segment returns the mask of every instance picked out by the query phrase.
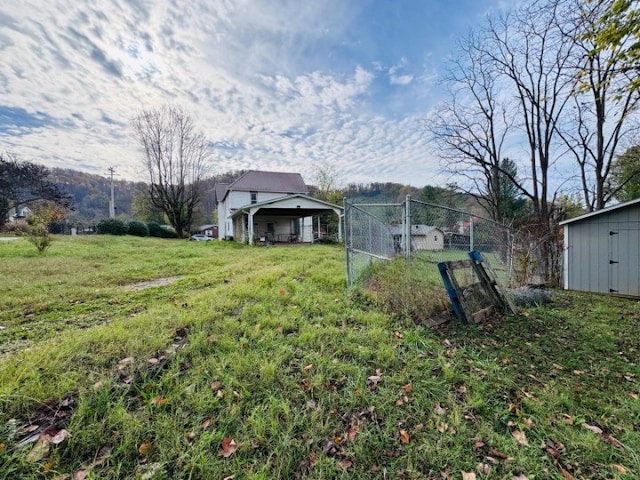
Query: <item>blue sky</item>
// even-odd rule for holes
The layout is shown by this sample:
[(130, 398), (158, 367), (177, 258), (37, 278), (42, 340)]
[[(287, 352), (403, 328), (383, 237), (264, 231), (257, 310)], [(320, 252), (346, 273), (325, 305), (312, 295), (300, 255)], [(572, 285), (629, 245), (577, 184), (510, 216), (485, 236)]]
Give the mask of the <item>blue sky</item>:
[(448, 180), (429, 142), (423, 125), (429, 111), (442, 99), (438, 82), (459, 39), (491, 13), (498, 13), (505, 2), (498, 0), (315, 0), (311, 1), (203, 0), (176, 3), (166, 0), (18, 1), (10, 8), (0, 8), (0, 150), (51, 167), (65, 167), (105, 175), (109, 166), (115, 166), (120, 179), (143, 180), (142, 156), (129, 123), (139, 110), (173, 103), (184, 108), (211, 142), (213, 173), (249, 168), (299, 172), (311, 183), (315, 165), (328, 165), (340, 173), (341, 183), (396, 182), (417, 186), (445, 184)]

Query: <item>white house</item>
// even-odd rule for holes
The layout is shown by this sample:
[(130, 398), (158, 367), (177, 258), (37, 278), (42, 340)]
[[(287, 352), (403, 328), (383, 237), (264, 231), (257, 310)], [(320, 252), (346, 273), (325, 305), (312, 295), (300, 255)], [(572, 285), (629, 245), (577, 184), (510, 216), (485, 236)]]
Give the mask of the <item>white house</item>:
[[(215, 190), (215, 202), (217, 206), (219, 239), (234, 239), (238, 241), (246, 241), (251, 244), (255, 242), (313, 242), (314, 237), (312, 216), (328, 212), (333, 212), (340, 217), (343, 209), (336, 205), (308, 196), (308, 189), (299, 173), (292, 173), (256, 171), (248, 171), (231, 184), (217, 184)], [(341, 231), (338, 238), (341, 240)]]

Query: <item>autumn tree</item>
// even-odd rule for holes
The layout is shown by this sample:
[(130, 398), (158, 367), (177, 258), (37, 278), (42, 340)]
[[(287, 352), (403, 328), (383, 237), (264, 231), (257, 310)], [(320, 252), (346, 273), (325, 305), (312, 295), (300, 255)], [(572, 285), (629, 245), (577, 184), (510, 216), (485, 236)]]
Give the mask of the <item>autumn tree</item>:
[(36, 247), (39, 253), (43, 253), (51, 246), (54, 237), (50, 233), (51, 225), (55, 222), (61, 222), (64, 218), (64, 210), (59, 206), (52, 202), (38, 202), (32, 209), (27, 219), (29, 226), (29, 231), (27, 235), (27, 240)]
[(11, 210), (19, 207), (32, 205), (43, 200), (49, 201), (63, 208), (68, 208), (71, 203), (70, 197), (59, 189), (49, 178), (49, 170), (44, 166), (25, 161), (21, 161), (11, 154), (0, 154), (0, 226), (4, 225), (8, 219)]
[(145, 154), (143, 164), (148, 175), (149, 185), (146, 193), (152, 205), (163, 211), (180, 239), (190, 232), (197, 206), (201, 202), (202, 184), (209, 167), (209, 157), (208, 142), (203, 133), (197, 130), (191, 118), (181, 108), (165, 106), (159, 109), (143, 110), (133, 121), (134, 130)]
[(613, 164), (612, 171), (610, 189), (614, 197), (620, 201), (624, 202), (640, 198), (640, 146), (636, 145), (626, 150), (624, 153), (617, 157)]

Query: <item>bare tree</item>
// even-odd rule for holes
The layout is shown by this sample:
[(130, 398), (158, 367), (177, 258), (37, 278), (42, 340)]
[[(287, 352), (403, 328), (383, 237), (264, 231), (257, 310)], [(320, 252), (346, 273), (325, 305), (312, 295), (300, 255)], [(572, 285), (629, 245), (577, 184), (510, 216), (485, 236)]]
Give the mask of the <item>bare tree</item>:
[(603, 28), (603, 20), (609, 8), (602, 2), (585, 2), (581, 0), (569, 0), (564, 2), (565, 11), (559, 25), (567, 41), (575, 44), (578, 55), (577, 62), (572, 68), (575, 77), (573, 115), (559, 132), (575, 158), (579, 167), (584, 203), (589, 211), (601, 209), (617, 194), (616, 189), (611, 187), (610, 177), (613, 164), (621, 146), (629, 136), (637, 131), (637, 124), (632, 117), (640, 101), (639, 89), (625, 88), (638, 76), (634, 70), (624, 68), (626, 59), (621, 53), (625, 47), (623, 42), (604, 49), (597, 46), (598, 31)]
[(151, 203), (164, 212), (180, 238), (189, 233), (193, 221), (195, 209), (201, 200), (201, 187), (209, 165), (208, 142), (203, 134), (196, 130), (192, 120), (181, 108), (165, 106), (159, 109), (143, 110), (133, 121), (135, 132), (145, 152), (144, 166), (148, 174), (149, 184), (147, 194)]

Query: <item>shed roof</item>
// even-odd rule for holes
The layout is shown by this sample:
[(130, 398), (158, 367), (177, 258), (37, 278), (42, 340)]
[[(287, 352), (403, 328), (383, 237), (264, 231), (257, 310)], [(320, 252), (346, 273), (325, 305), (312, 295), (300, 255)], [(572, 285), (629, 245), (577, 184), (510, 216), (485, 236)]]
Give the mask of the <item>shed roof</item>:
[(622, 203), (609, 207), (593, 212), (588, 213), (583, 215), (560, 222), (559, 225), (564, 225), (588, 219), (589, 218), (608, 213), (621, 209), (627, 208), (635, 205), (640, 204), (640, 198), (626, 202)]

